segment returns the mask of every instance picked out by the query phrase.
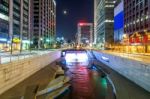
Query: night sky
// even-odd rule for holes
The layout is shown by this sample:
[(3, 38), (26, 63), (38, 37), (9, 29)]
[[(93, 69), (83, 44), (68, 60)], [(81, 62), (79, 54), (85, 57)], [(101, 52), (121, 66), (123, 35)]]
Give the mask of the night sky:
[[(93, 4), (94, 6), (93, 1), (95, 0), (56, 0), (57, 6), (57, 37), (62, 37), (62, 36), (66, 38), (67, 40), (71, 40), (74, 39), (75, 35), (77, 32), (77, 23), (81, 21), (89, 22), (93, 22), (93, 18), (94, 14), (93, 9), (94, 9)], [(63, 11), (65, 11), (66, 9), (67, 13), (68, 14), (64, 14)]]

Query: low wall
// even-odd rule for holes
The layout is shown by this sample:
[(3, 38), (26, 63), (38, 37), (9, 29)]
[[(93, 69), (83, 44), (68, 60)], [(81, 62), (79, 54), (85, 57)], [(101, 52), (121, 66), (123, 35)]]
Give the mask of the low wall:
[(150, 64), (142, 62), (141, 62), (134, 60), (129, 59), (117, 56), (105, 53), (94, 51), (93, 52), (94, 56), (95, 55), (97, 59), (110, 67), (114, 70), (118, 72), (119, 73), (132, 81), (138, 85), (142, 87), (148, 91), (150, 92)]
[(36, 72), (40, 70), (57, 59), (60, 58), (60, 51), (54, 51), (56, 52), (51, 52), (48, 54), (43, 55), (35, 57), (29, 58), (22, 60), (16, 61), (6, 64), (4, 64), (0, 65), (0, 94), (1, 94), (14, 86), (25, 79), (32, 75)]

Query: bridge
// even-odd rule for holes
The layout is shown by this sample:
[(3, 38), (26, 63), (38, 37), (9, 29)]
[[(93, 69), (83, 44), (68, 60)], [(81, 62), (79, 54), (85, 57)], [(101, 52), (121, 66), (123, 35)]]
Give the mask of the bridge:
[[(82, 49), (67, 49), (63, 50), (59, 50), (47, 51), (41, 54), (37, 54), (30, 57), (22, 58), (14, 60), (10, 62), (1, 63), (0, 74), (0, 99), (49, 99), (53, 98), (58, 99), (117, 99), (150, 99), (150, 65), (148, 62), (134, 59), (131, 54), (127, 57), (128, 54), (122, 53), (120, 56), (119, 54), (105, 51)], [(145, 60), (147, 56), (133, 55), (134, 56), (145, 57)]]

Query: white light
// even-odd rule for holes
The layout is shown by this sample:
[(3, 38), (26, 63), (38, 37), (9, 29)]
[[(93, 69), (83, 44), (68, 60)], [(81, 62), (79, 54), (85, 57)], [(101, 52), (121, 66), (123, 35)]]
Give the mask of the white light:
[(105, 20), (105, 22), (110, 22), (110, 23), (115, 21), (113, 20)]
[(114, 5), (106, 5), (104, 6), (109, 8), (110, 7), (114, 7)]
[(147, 14), (146, 19), (148, 19), (148, 15)]
[(102, 56), (101, 58), (105, 61), (107, 61), (108, 63), (109, 59), (109, 58)]
[(6, 42), (8, 40), (4, 38), (0, 38), (0, 41), (2, 41)]
[(29, 44), (31, 42), (28, 40), (22, 40), (22, 43), (26, 43)]
[(137, 22), (138, 24), (139, 20), (138, 18), (136, 22)]
[(67, 13), (66, 9), (65, 11), (64, 9), (63, 14), (66, 15)]
[(80, 53), (76, 52), (78, 53), (66, 53), (66, 54), (65, 58), (67, 63), (72, 62), (87, 62), (88, 61), (88, 57), (86, 53)]
[(88, 58), (86, 53), (78, 53), (76, 58), (80, 61), (78, 62), (84, 62), (88, 61)]
[(74, 62), (76, 58), (76, 55), (73, 53), (67, 53), (65, 57), (67, 63), (68, 62)]
[(0, 18), (5, 20), (8, 21), (9, 20), (8, 16), (4, 15), (5, 14), (0, 13)]

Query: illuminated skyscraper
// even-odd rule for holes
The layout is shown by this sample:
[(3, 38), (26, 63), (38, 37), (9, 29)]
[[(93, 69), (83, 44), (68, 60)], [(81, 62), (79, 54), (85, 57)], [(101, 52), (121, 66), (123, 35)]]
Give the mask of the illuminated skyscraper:
[[(124, 15), (125, 13), (124, 18), (125, 16), (124, 20), (124, 24), (125, 24), (124, 30), (125, 34), (127, 34), (129, 40), (128, 40), (130, 45), (132, 45), (136, 51), (136, 52), (141, 51), (146, 52), (150, 52), (150, 0), (124, 0)], [(141, 50), (144, 48), (146, 50)], [(136, 44), (136, 49), (135, 47)]]
[(95, 3), (94, 7), (95, 5), (94, 9), (95, 7), (94, 11), (95, 15), (94, 13), (95, 17), (93, 18), (95, 18), (94, 21), (94, 33), (96, 38), (95, 41), (98, 47), (101, 48), (105, 48), (111, 44), (113, 43), (114, 39), (113, 40), (114, 36), (114, 8), (116, 1), (117, 0), (95, 0), (94, 3), (95, 1), (94, 5)]
[(87, 46), (88, 45), (92, 45), (93, 43), (93, 37), (94, 39), (93, 30), (93, 24), (91, 23), (78, 23), (78, 27), (77, 40), (78, 44), (81, 44)]
[(51, 44), (54, 42), (56, 31), (56, 4), (55, 0), (34, 0), (33, 4), (34, 6), (34, 32), (32, 40), (33, 40), (33, 47), (36, 48), (48, 48), (53, 45)]

